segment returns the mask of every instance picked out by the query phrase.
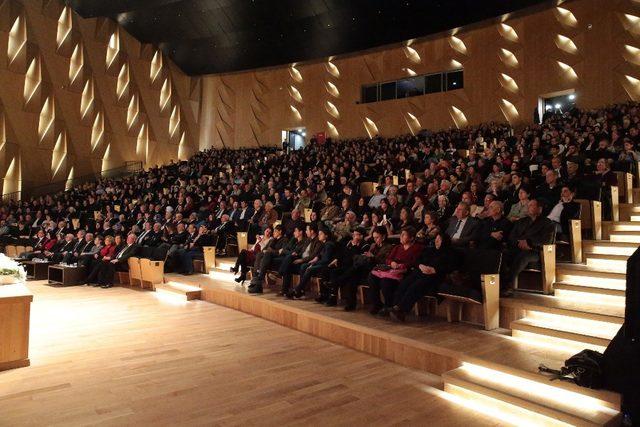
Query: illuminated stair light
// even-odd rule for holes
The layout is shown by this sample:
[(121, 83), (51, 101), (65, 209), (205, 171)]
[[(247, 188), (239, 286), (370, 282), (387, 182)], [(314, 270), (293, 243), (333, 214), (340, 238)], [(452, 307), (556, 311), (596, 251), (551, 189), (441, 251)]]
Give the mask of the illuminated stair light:
[(337, 119), (339, 119), (340, 115), (340, 114), (337, 108), (334, 104), (329, 101), (326, 101), (326, 111), (332, 116)]
[(289, 88), (289, 93), (292, 98), (298, 102), (301, 103), (303, 102), (301, 94), (297, 88), (292, 85), (290, 85)]
[(326, 84), (326, 89), (329, 94), (336, 98), (340, 96), (339, 90), (335, 84), (329, 81), (327, 81)]
[(468, 363), (464, 363), (462, 367), (446, 372), (442, 376), (444, 384), (445, 398), (490, 416), (505, 423), (521, 426), (535, 426), (540, 425), (555, 426), (595, 424), (604, 425), (615, 420), (619, 411), (611, 408), (609, 403), (597, 398), (562, 388), (548, 382), (544, 383), (502, 371)]
[(568, 53), (573, 54), (577, 54), (578, 49), (574, 42), (569, 38), (560, 34), (558, 34), (555, 39), (555, 43), (558, 48)]
[(577, 74), (573, 68), (569, 65), (565, 63), (560, 61), (556, 61), (559, 67), (564, 74), (568, 77), (572, 79), (576, 79), (578, 78)]
[(621, 242), (636, 243), (640, 244), (640, 233), (636, 232), (612, 232), (609, 239), (613, 242)]
[(554, 288), (554, 297), (572, 302), (583, 302), (593, 304), (601, 304), (611, 306), (625, 307), (625, 296), (624, 291), (614, 290), (609, 289), (584, 286), (572, 285), (560, 283), (555, 283)]
[(468, 121), (465, 115), (460, 109), (455, 106), (451, 105), (453, 106), (450, 106), (449, 112), (454, 122), (454, 123), (458, 129), (466, 127), (468, 125)]
[(455, 36), (451, 36), (449, 42), (450, 46), (456, 51), (464, 55), (468, 54), (468, 50), (464, 42), (459, 38)]
[(299, 83), (303, 82), (303, 78), (300, 72), (296, 67), (294, 63), (289, 69), (289, 73), (292, 79), (297, 82)]
[(586, 254), (586, 265), (590, 267), (596, 268), (601, 270), (614, 272), (625, 273), (626, 271), (627, 261), (628, 257), (624, 255), (610, 255), (590, 254)]
[(501, 61), (506, 65), (510, 67), (514, 68), (518, 67), (519, 64), (517, 59), (514, 53), (506, 49), (502, 48), (501, 48), (499, 52), (499, 56)]
[(402, 49), (406, 57), (411, 61), (415, 63), (419, 63), (421, 62), (421, 58), (417, 51), (412, 47), (410, 46), (406, 46)]
[(291, 105), (289, 106), (296, 120), (298, 121), (302, 120), (302, 117), (299, 111), (294, 105)]
[(338, 68), (335, 64), (330, 61), (329, 60), (326, 64), (326, 68), (327, 70), (333, 77), (338, 78), (340, 77), (340, 72)]
[(612, 255), (623, 255), (630, 256), (634, 253), (637, 248), (637, 245), (633, 244), (625, 246), (615, 246), (607, 245), (602, 243), (600, 244), (594, 244), (589, 246), (588, 252), (595, 254)]
[(519, 40), (518, 34), (516, 32), (514, 28), (507, 24), (503, 23), (502, 23), (498, 25), (498, 30), (501, 36), (507, 40), (511, 41), (512, 42), (518, 42)]
[(557, 20), (562, 24), (573, 27), (577, 26), (578, 21), (573, 13), (567, 9), (562, 7), (556, 7), (555, 11)]

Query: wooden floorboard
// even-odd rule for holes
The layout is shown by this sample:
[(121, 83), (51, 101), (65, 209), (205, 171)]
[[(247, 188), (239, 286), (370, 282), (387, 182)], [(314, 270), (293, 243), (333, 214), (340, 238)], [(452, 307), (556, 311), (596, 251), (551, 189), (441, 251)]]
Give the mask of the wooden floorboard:
[[(509, 330), (484, 331), (480, 326), (463, 323), (448, 323), (443, 319), (435, 317), (412, 319), (406, 323), (399, 324), (369, 315), (365, 309), (360, 309), (355, 312), (344, 312), (341, 307), (329, 308), (309, 300), (289, 300), (276, 296), (275, 291), (256, 296), (248, 295), (244, 287), (231, 283), (215, 280), (205, 275), (182, 277), (182, 281), (202, 287), (202, 299), (261, 317), (282, 325), (409, 367), (440, 375), (467, 362), (501, 370), (538, 381), (547, 382), (548, 378), (537, 372), (540, 363), (555, 368), (563, 366), (565, 360), (575, 353), (575, 349), (559, 347), (547, 347), (534, 344), (511, 336)], [(555, 381), (555, 386), (600, 398), (610, 403), (613, 408), (619, 407), (620, 398), (618, 394), (606, 391), (585, 389), (568, 382)]]
[[(118, 287), (106, 290), (84, 287), (52, 288), (41, 282), (29, 282), (28, 286), (35, 296), (32, 308), (30, 367), (0, 372), (0, 426), (45, 425), (63, 426), (88, 425), (366, 425), (498, 425), (494, 419), (457, 405), (442, 397), (440, 378), (424, 371), (407, 368), (279, 325), (244, 313), (202, 301), (181, 302), (162, 299), (156, 293)], [(403, 326), (407, 334), (426, 334), (415, 326)]]

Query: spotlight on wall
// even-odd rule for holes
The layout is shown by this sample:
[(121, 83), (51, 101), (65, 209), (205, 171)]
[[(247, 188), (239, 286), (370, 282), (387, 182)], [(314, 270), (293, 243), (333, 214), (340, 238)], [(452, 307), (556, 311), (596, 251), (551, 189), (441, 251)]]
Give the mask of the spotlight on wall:
[(570, 94), (568, 98), (570, 99), (568, 100), (575, 100), (576, 96), (575, 94)]

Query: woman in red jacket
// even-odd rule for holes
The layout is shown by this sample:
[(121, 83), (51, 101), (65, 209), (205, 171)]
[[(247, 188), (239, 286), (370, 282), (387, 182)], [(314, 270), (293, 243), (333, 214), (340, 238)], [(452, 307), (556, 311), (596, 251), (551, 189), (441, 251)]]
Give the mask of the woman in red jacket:
[(104, 245), (99, 252), (95, 254), (89, 265), (88, 270), (90, 272), (86, 280), (86, 285), (91, 284), (94, 286), (100, 286), (94, 282), (96, 281), (98, 273), (100, 269), (100, 262), (109, 262), (115, 255), (116, 245), (113, 236), (109, 235), (105, 237)]
[[(369, 297), (372, 302), (372, 307), (370, 311), (371, 315), (388, 315), (393, 303), (394, 293), (403, 277), (410, 268), (414, 267), (417, 260), (423, 249), (421, 245), (415, 243), (415, 229), (410, 227), (402, 229), (400, 236), (400, 244), (394, 247), (388, 257), (385, 264), (375, 266), (368, 279), (369, 289)], [(384, 306), (380, 297), (380, 290), (384, 297)]]

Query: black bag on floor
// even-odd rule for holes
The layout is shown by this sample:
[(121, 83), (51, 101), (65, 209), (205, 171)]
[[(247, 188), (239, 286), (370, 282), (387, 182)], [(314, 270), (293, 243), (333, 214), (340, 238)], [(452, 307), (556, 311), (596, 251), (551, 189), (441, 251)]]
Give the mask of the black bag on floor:
[(595, 389), (601, 388), (604, 384), (603, 377), (603, 354), (593, 350), (586, 349), (567, 359), (564, 366), (558, 370), (549, 368), (542, 364), (539, 367), (539, 371), (553, 374), (552, 380), (558, 379), (573, 382), (580, 386)]

